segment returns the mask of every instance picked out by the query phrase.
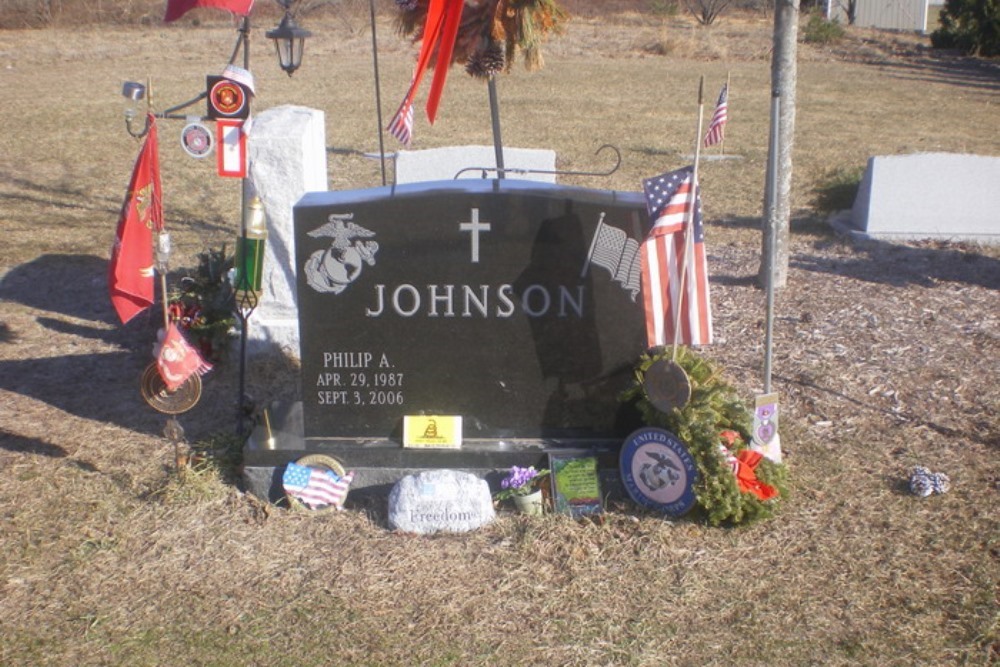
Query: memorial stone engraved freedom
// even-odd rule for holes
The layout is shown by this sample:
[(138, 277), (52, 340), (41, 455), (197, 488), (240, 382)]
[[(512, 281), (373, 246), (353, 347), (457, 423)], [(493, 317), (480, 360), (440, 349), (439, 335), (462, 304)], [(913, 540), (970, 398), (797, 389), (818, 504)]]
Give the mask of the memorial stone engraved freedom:
[[(251, 492), (272, 499), (281, 492), (273, 470), (308, 453), (329, 454), (357, 473), (352, 488), (382, 488), (419, 469), (460, 469), (487, 475), (517, 465), (544, 465), (549, 451), (595, 451), (614, 469), (618, 445), (639, 422), (617, 399), (633, 377), (634, 359), (646, 346), (644, 317), (639, 291), (639, 248), (648, 218), (643, 194), (593, 190), (511, 179), (435, 181), (353, 191), (307, 193), (294, 209), (302, 401), (273, 407), (265, 430), (257, 429), (245, 448), (245, 475)], [(404, 449), (401, 436), (404, 417), (415, 415), (461, 416), (464, 435), (459, 449)]]

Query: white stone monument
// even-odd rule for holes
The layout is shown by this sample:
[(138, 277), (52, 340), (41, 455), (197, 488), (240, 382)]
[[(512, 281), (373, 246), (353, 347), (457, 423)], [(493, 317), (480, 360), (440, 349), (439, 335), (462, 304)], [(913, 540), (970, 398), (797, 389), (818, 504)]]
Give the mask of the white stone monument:
[[(496, 168), (496, 154), (494, 146), (467, 145), (412, 151), (401, 150), (396, 153), (395, 164), (395, 183), (400, 184), (440, 180), (452, 180), (462, 171), (469, 168)], [(529, 149), (503, 147), (503, 153), (506, 178), (555, 183), (555, 173), (531, 173), (535, 171), (555, 172), (555, 151), (546, 149)], [(459, 178), (483, 178), (483, 169), (473, 169), (460, 174)], [(497, 178), (496, 171), (486, 171), (486, 178)]]
[(836, 226), (877, 239), (896, 240), (934, 239), (991, 243), (1000, 243), (1000, 157), (942, 153), (920, 153), (911, 155), (879, 156), (870, 158), (853, 206), (849, 227), (842, 221), (833, 221)]
[(303, 107), (286, 105), (266, 110), (254, 117), (248, 140), (249, 152), (249, 174), (266, 212), (268, 233), (264, 261), (263, 290), (248, 327), (248, 351), (251, 356), (279, 350), (291, 358), (299, 358), (298, 317), (296, 298), (296, 270), (294, 259), (293, 207), (306, 192), (328, 190), (324, 112)]

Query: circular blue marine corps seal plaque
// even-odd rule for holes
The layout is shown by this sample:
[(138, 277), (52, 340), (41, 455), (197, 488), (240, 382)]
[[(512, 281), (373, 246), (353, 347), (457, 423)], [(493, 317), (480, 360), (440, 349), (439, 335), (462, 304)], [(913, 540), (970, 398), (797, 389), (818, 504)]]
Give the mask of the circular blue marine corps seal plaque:
[(694, 460), (683, 443), (673, 434), (663, 429), (649, 427), (636, 430), (625, 440), (620, 453), (620, 469), (624, 485), (628, 493), (636, 503), (675, 516), (681, 516), (690, 510), (695, 502), (694, 485), (697, 479), (697, 468)]

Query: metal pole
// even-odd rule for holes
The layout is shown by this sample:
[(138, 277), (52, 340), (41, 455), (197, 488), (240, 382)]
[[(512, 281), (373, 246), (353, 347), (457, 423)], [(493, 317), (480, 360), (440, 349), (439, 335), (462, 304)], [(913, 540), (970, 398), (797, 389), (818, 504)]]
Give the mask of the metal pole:
[(505, 169), (503, 151), (503, 144), (501, 136), (499, 113), (499, 107), (495, 76), (491, 74), (488, 80), (488, 86), (491, 116), (493, 139), (496, 159), (497, 175), (500, 179), (505, 178)]
[[(247, 435), (245, 407), (246, 399), (245, 395), (248, 327), (248, 321), (252, 307), (246, 309), (247, 304), (241, 301), (234, 304), (241, 322), (240, 335), (239, 382), (238, 388), (236, 433), (240, 436)], [(249, 188), (248, 178), (244, 176), (241, 180), (241, 196), (240, 233), (242, 247), (241, 251), (245, 252), (247, 237), (247, 228), (246, 224)], [(249, 15), (242, 18), (240, 30), (242, 36), (243, 64), (245, 70), (250, 71), (249, 37), (250, 27)], [(242, 273), (245, 267), (238, 267), (238, 271)]]
[(777, 172), (779, 143), (780, 90), (775, 88), (772, 93), (769, 153), (767, 171), (768, 187), (767, 216), (765, 232), (768, 236), (767, 251), (768, 257), (766, 263), (768, 269), (766, 277), (766, 318), (764, 376), (764, 394), (771, 394), (772, 342), (774, 311), (774, 286), (777, 222), (778, 178)]
[(378, 64), (375, 9), (374, 0), (369, 0), (370, 10), (374, 73), (375, 85), (376, 107), (378, 127), (379, 149), (382, 185), (385, 186), (387, 182), (385, 160), (385, 154), (383, 132), (383, 124), (381, 104), (380, 85), (379, 64)]

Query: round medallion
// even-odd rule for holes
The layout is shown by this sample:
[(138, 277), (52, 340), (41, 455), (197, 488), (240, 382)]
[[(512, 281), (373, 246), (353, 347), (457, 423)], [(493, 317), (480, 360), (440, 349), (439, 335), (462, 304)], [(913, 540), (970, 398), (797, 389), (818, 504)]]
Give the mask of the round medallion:
[(144, 371), (141, 380), (141, 392), (143, 397), (149, 405), (159, 412), (166, 414), (179, 414), (187, 411), (196, 405), (200, 398), (202, 387), (200, 376), (195, 372), (176, 390), (172, 392), (168, 389), (159, 372), (157, 365), (154, 361)]
[(648, 427), (633, 431), (622, 446), (619, 464), (624, 486), (632, 499), (638, 504), (675, 516), (681, 516), (690, 510), (695, 503), (694, 485), (698, 475), (695, 461), (683, 443), (673, 434), (663, 429)]
[(212, 107), (218, 114), (224, 117), (237, 117), (247, 104), (246, 94), (244, 88), (236, 82), (223, 79), (213, 85), (209, 93), (209, 100)]
[(691, 386), (688, 376), (677, 362), (661, 359), (654, 362), (645, 372), (643, 384), (646, 395), (651, 404), (659, 410), (666, 413), (675, 408), (683, 408), (691, 398)]
[(205, 126), (200, 123), (194, 122), (189, 124), (184, 127), (181, 133), (181, 146), (187, 154), (195, 158), (203, 158), (207, 156), (211, 153), (213, 145), (212, 133)]

